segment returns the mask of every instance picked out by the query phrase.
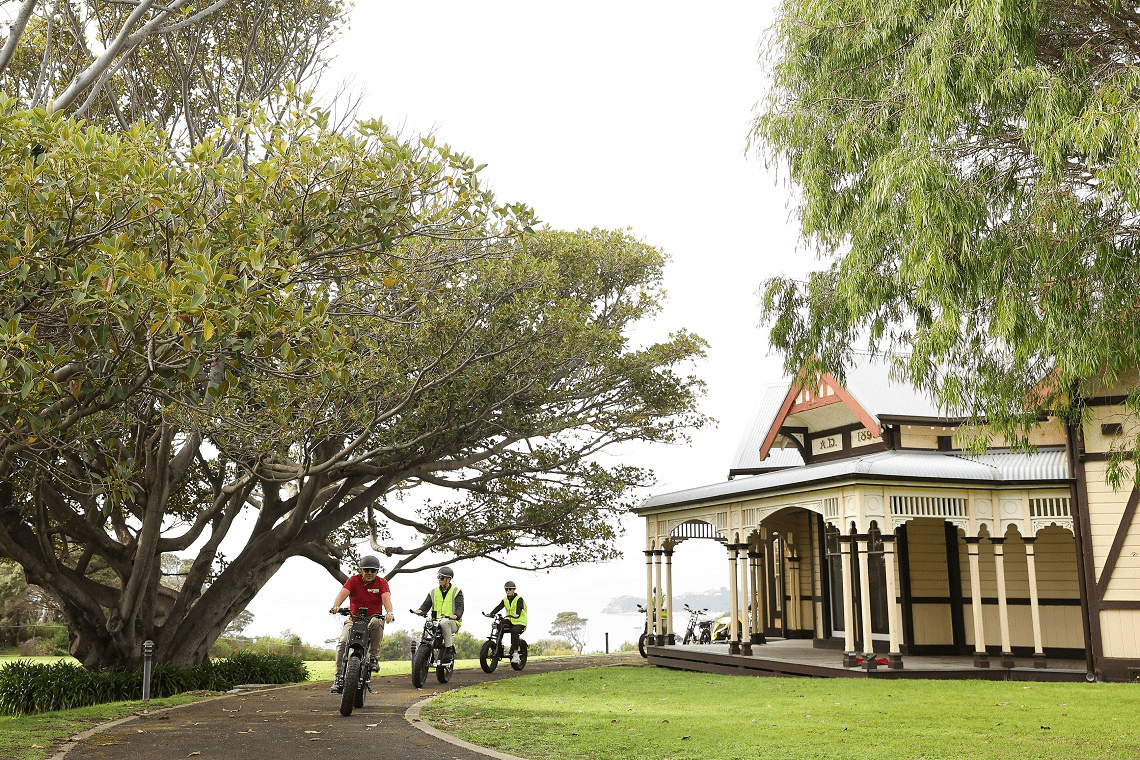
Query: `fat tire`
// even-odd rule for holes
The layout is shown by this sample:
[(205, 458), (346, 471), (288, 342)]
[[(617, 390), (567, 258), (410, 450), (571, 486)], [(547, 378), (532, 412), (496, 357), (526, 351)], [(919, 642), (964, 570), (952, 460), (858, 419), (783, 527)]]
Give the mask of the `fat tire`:
[(691, 643), (694, 639), (693, 632), (690, 630), (686, 632), (683, 642), (682, 641), (683, 645), (687, 645)]
[[(355, 693), (353, 703), (354, 708), (363, 708), (365, 701), (365, 696), (368, 689), (367, 682), (362, 682), (359, 686)], [(366, 663), (364, 667), (368, 667)]]
[(416, 649), (412, 664), (412, 678), (413, 686), (418, 689), (423, 687), (426, 682), (432, 650), (432, 647), (428, 645), (421, 645)]
[(347, 717), (351, 715), (356, 697), (361, 675), (361, 658), (357, 655), (353, 655), (348, 660), (341, 697), (340, 710), (341, 715)]
[(640, 654), (643, 658), (647, 658), (647, 642), (648, 634), (644, 633), (639, 637), (638, 644), (638, 650)]
[(701, 644), (711, 644), (711, 635), (707, 629), (701, 631), (699, 642)]
[(438, 682), (445, 685), (450, 679), (453, 671), (454, 663), (453, 659), (451, 668), (442, 664), (436, 668), (436, 677)]
[(516, 671), (521, 671), (525, 666), (527, 659), (528, 652), (527, 651), (527, 646), (524, 642), (520, 642), (519, 652), (518, 650), (519, 658), (519, 662), (517, 663), (511, 662), (512, 669)]
[(492, 655), (497, 648), (495, 642), (491, 640), (487, 640), (481, 647), (479, 655), (480, 665), (483, 672), (489, 674), (494, 672), (498, 663), (498, 658)]

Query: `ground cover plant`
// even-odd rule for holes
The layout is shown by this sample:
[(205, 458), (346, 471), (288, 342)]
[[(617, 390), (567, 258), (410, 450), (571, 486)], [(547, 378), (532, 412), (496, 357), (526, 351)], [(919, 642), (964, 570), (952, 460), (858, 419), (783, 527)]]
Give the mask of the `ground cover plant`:
[(424, 708), (423, 716), (435, 727), (474, 743), (533, 760), (564, 758), (620, 760), (788, 757), (793, 758), (1093, 758), (1140, 756), (1140, 728), (1134, 719), (1140, 707), (1140, 690), (1129, 684), (1070, 684), (969, 681), (760, 678), (723, 676), (641, 667), (611, 667), (520, 677), (447, 692)]

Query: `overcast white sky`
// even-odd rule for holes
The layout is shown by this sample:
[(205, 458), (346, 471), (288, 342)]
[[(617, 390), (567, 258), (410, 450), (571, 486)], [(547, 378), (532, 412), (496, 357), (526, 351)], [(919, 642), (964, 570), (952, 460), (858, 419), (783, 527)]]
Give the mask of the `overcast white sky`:
[[(723, 480), (761, 387), (782, 378), (780, 359), (769, 353), (765, 332), (759, 328), (758, 286), (767, 276), (807, 271), (815, 261), (797, 246), (797, 232), (788, 215), (788, 191), (745, 147), (750, 120), (765, 82), (757, 61), (759, 40), (771, 24), (774, 2), (658, 2), (494, 3), (362, 0), (353, 13), (351, 29), (333, 50), (337, 61), (328, 81), (347, 79), (366, 94), (360, 117), (379, 117), (408, 134), (429, 132), (486, 165), (483, 176), (500, 200), (525, 202), (554, 228), (625, 228), (669, 254), (666, 309), (647, 334), (685, 327), (710, 341), (709, 359), (696, 368), (709, 385), (702, 409), (719, 423), (696, 435), (692, 447), (630, 447), (615, 454), (658, 473), (657, 494)], [(591, 619), (589, 648), (600, 648), (614, 622), (597, 614), (611, 597), (645, 592), (643, 521), (629, 517), (624, 560), (538, 575), (501, 569), (489, 563), (457, 564), (457, 584), (466, 591), (468, 630), (480, 638), (486, 634), (485, 621), (473, 612), (497, 604), (504, 579), (514, 579), (530, 605), (530, 640), (542, 638), (557, 611), (573, 610)], [(339, 626), (326, 612), (339, 586), (315, 564), (291, 559), (249, 607), (256, 617), (248, 633), (274, 635), (287, 628), (313, 644), (333, 636)], [(699, 591), (727, 584), (724, 551), (709, 542), (689, 541), (674, 555), (674, 591)], [(419, 604), (435, 579), (424, 576), (392, 582), (398, 629), (413, 627), (406, 610)], [(611, 629), (612, 647), (631, 636)]]

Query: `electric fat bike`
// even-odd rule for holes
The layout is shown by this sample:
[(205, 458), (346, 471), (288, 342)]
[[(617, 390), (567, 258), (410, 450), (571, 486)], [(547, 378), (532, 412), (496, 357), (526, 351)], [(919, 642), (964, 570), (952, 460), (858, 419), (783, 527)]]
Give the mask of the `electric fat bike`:
[(689, 618), (685, 634), (682, 643), (686, 645), (693, 643), (708, 644), (712, 641), (711, 631), (712, 621), (707, 620), (703, 621), (699, 621), (699, 616), (707, 613), (709, 609), (695, 610), (685, 603), (685, 609), (689, 614)]
[[(492, 628), (487, 640), (481, 647), (479, 656), (481, 669), (486, 673), (490, 674), (496, 669), (498, 662), (506, 656), (503, 646), (503, 639), (506, 634), (507, 620), (503, 614), (499, 613), (493, 616), (486, 613), (481, 613), (486, 617), (492, 617)], [(524, 668), (527, 660), (528, 645), (520, 636), (518, 654), (519, 663), (511, 662), (511, 668), (519, 672)]]
[[(428, 671), (434, 667), (438, 683), (445, 683), (450, 680), (454, 667), (454, 658), (444, 661), (443, 656), (445, 649), (440, 621), (433, 615), (425, 620), (421, 636), (412, 653), (412, 681), (415, 688), (422, 688), (427, 680)], [(417, 615), (422, 613), (413, 609), (411, 613)]]
[(371, 617), (368, 613), (368, 609), (361, 607), (356, 615), (351, 615), (349, 607), (336, 610), (339, 614), (351, 617), (352, 625), (342, 656), (341, 670), (339, 674), (341, 684), (340, 695), (340, 712), (342, 716), (350, 716), (353, 709), (364, 706), (366, 692), (370, 691), (370, 677), (374, 669), (378, 671), (378, 666), (372, 663), (368, 654), (370, 641), (369, 622)]

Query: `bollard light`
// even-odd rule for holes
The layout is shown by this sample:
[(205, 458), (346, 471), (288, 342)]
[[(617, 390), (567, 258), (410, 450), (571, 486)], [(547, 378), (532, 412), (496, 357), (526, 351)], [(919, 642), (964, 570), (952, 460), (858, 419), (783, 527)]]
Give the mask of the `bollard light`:
[(607, 631), (605, 634), (605, 653), (608, 654), (609, 652), (609, 635)]
[(155, 645), (153, 641), (148, 639), (143, 644), (143, 670), (142, 699), (144, 703), (150, 701), (151, 685), (151, 677), (154, 651)]

